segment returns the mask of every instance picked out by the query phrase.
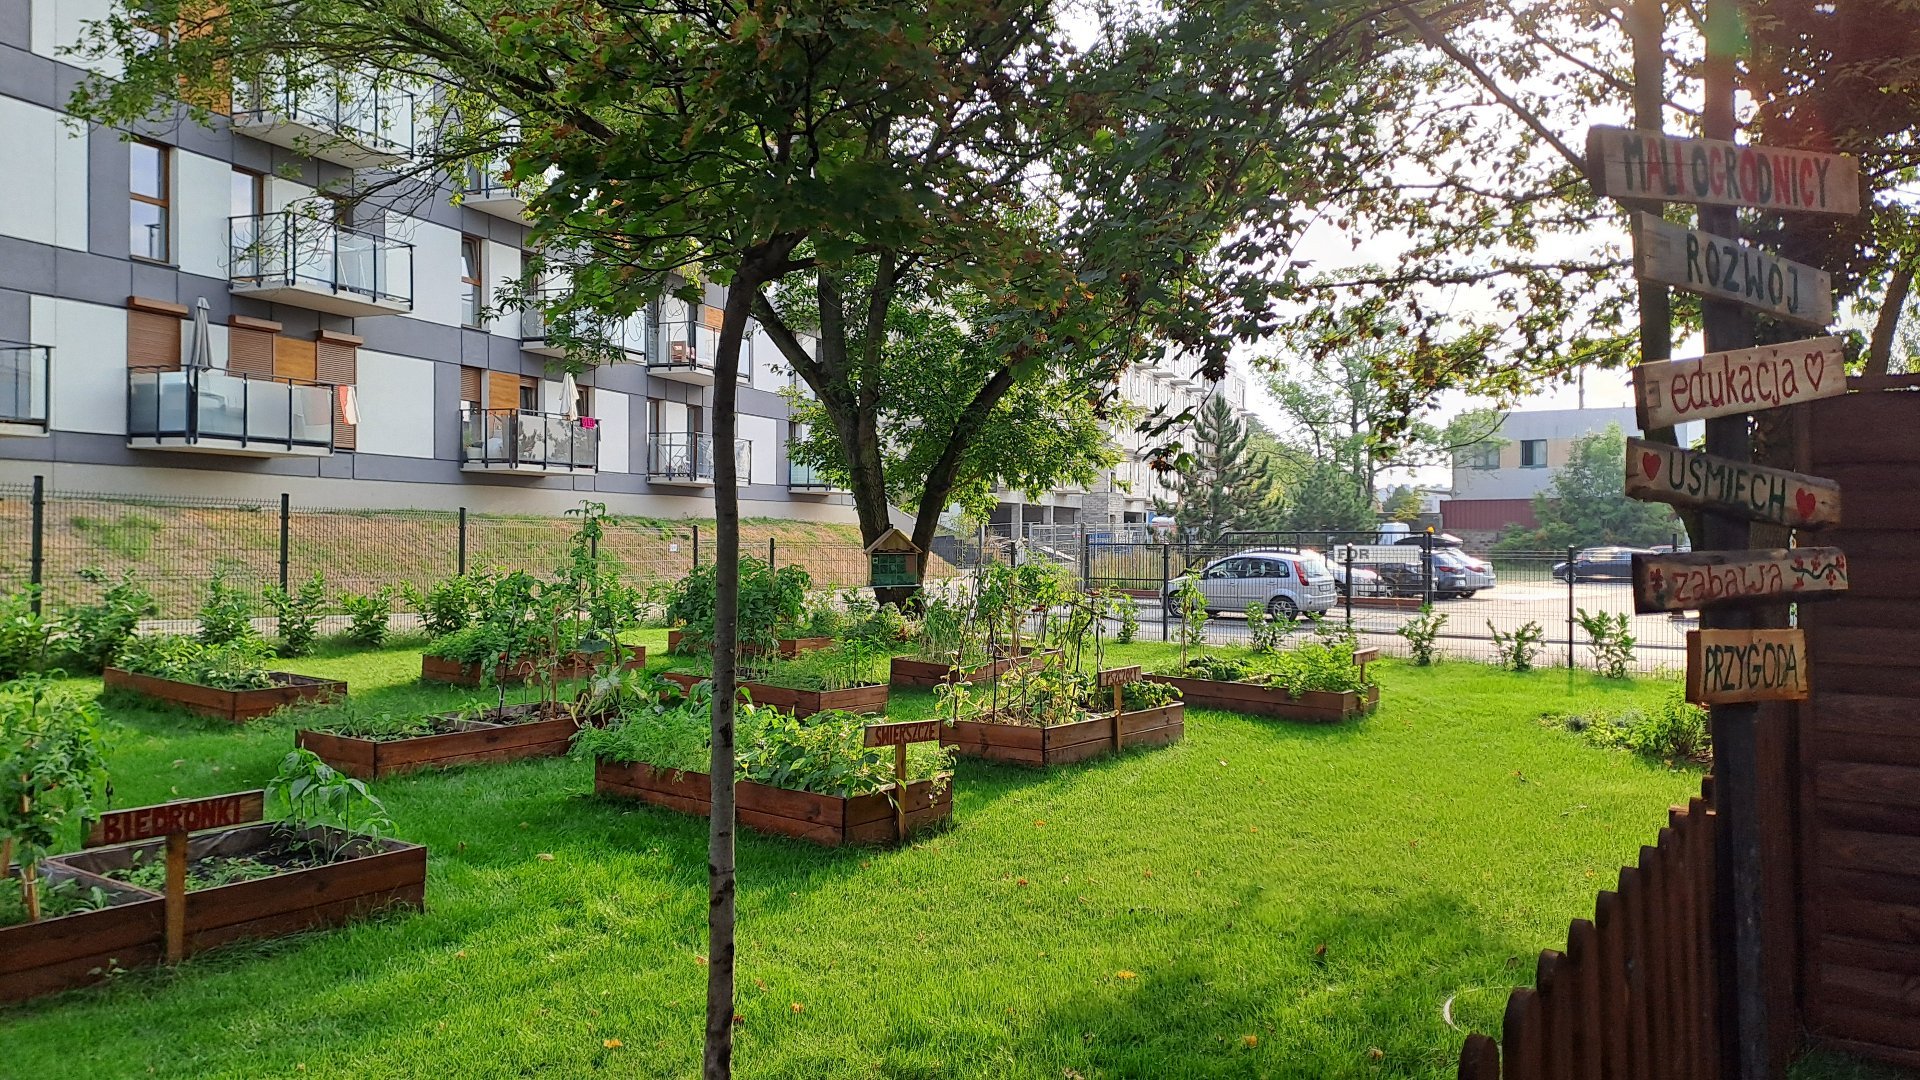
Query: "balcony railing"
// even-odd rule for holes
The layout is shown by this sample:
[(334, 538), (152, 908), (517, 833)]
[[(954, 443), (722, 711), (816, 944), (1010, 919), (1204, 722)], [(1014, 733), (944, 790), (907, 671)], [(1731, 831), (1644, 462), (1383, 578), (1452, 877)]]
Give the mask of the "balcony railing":
[[(662, 482), (690, 484), (711, 484), (715, 481), (713, 435), (702, 433), (653, 433), (649, 435), (647, 474), (649, 479)], [(738, 484), (751, 484), (751, 441), (744, 439), (735, 439), (735, 462)]]
[[(600, 341), (624, 353), (628, 359), (637, 362), (647, 356), (650, 333), (649, 318), (643, 310), (623, 319), (597, 316), (587, 312), (575, 312), (571, 316), (578, 331), (575, 336)], [(549, 336), (548, 320), (540, 306), (559, 298), (556, 290), (542, 290), (529, 299), (535, 301), (521, 311), (521, 333), (522, 347), (533, 352), (559, 356), (566, 350)]]
[[(648, 356), (648, 368), (668, 377), (681, 373), (696, 375), (699, 381), (711, 381), (718, 349), (719, 330), (699, 315), (688, 317), (685, 304), (668, 303), (662, 310), (659, 329), (659, 348)], [(752, 345), (754, 325), (750, 322), (741, 342), (738, 377), (740, 381), (751, 382), (753, 375), (753, 354)]]
[(334, 441), (334, 386), (275, 377), (237, 374), (216, 368), (129, 368), (127, 429), (129, 437), (225, 451), (284, 452), (330, 452)]
[(48, 418), (47, 397), (51, 347), (0, 341), (0, 424), (46, 426)]
[[(230, 217), (230, 280), (237, 291), (254, 292), (293, 290), (316, 292), (376, 308), (410, 310), (413, 281), (413, 245), (367, 231), (345, 227), (288, 210), (275, 213)], [(297, 298), (274, 297), (297, 303)]]
[(811, 465), (790, 459), (788, 463), (789, 475), (788, 488), (796, 490), (821, 493), (837, 492), (847, 490), (840, 484), (828, 479)]
[(489, 469), (559, 472), (591, 471), (597, 468), (598, 428), (593, 418), (570, 419), (560, 414), (510, 409), (498, 410), (468, 410), (463, 414), (463, 452), (466, 465)]
[(325, 72), (292, 80), (274, 74), (240, 88), (234, 117), (242, 130), (271, 128), (274, 142), (291, 146), (299, 140), (313, 143), (307, 149), (344, 165), (385, 164), (412, 154), (416, 141), (416, 95), (406, 90), (376, 85), (368, 79), (345, 73)]

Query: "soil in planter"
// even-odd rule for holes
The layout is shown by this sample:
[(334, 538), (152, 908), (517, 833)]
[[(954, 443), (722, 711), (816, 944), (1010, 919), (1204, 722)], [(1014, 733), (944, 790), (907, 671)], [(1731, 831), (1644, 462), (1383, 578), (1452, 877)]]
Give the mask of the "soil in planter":
[[(334, 861), (322, 847), (304, 838), (275, 836), (269, 845), (246, 855), (212, 854), (189, 860), (187, 868), (187, 888), (191, 892), (327, 865)], [(145, 861), (136, 854), (134, 865), (109, 871), (104, 875), (111, 879), (162, 893), (165, 886), (164, 851), (156, 851), (152, 861)]]

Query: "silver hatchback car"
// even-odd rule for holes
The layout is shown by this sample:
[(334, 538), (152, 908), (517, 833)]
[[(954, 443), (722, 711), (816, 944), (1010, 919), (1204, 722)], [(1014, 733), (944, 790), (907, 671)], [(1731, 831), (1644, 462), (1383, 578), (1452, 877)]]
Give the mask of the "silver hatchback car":
[(1337, 593), (1335, 576), (1317, 552), (1306, 550), (1249, 550), (1214, 560), (1196, 574), (1190, 573), (1168, 583), (1168, 605), (1178, 605), (1174, 597), (1188, 578), (1196, 579), (1210, 615), (1224, 610), (1239, 612), (1259, 604), (1276, 618), (1295, 619), (1303, 613), (1322, 614), (1334, 607)]

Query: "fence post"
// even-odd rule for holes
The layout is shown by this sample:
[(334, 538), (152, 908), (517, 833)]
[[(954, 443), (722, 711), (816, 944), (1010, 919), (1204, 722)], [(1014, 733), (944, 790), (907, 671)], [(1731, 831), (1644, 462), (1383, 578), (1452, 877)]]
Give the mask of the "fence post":
[(1169, 622), (1169, 609), (1171, 602), (1168, 595), (1170, 580), (1170, 567), (1171, 545), (1163, 543), (1162, 548), (1161, 583), (1160, 589), (1162, 642), (1170, 641)]
[(697, 570), (699, 566), (700, 544), (700, 530), (697, 524), (691, 525), (692, 536), (691, 549), (693, 569)]
[(279, 584), (283, 593), (287, 591), (289, 585), (290, 527), (290, 495), (283, 492), (280, 499), (279, 546)]
[(986, 554), (987, 524), (983, 521), (978, 528), (978, 539), (974, 569), (978, 570), (986, 568)]
[(775, 537), (770, 535), (768, 538), (767, 551), (768, 549), (768, 566), (770, 570), (776, 565), (776, 541)]
[(36, 616), (42, 613), (42, 599), (40, 587), (43, 580), (44, 555), (45, 489), (44, 476), (36, 474), (33, 479), (31, 498), (30, 581), (32, 588), (31, 609)]
[(1351, 631), (1353, 624), (1353, 601), (1355, 590), (1355, 584), (1353, 576), (1353, 567), (1354, 544), (1350, 542), (1345, 545), (1345, 610), (1346, 627)]
[(1089, 591), (1091, 587), (1091, 570), (1089, 538), (1086, 526), (1084, 522), (1079, 525), (1080, 538), (1082, 579), (1081, 585), (1082, 591)]
[(468, 534), (468, 510), (463, 506), (458, 509), (457, 564), (457, 573), (463, 575), (467, 572)]
[(1567, 582), (1567, 667), (1571, 670), (1575, 665), (1575, 644), (1574, 640), (1575, 618), (1575, 593), (1574, 588), (1576, 577), (1575, 561), (1576, 551), (1570, 544), (1566, 550)]
[(1423, 604), (1432, 605), (1434, 598), (1433, 586), (1434, 582), (1433, 563), (1433, 534), (1429, 531), (1422, 534), (1422, 558)]

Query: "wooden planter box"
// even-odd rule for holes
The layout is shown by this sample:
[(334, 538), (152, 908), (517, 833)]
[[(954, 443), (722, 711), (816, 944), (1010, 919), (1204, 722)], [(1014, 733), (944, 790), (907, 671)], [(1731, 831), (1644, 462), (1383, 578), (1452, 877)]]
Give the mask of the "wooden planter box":
[(268, 673), (277, 685), (259, 690), (226, 690), (145, 675), (107, 666), (103, 672), (104, 686), (110, 690), (125, 690), (181, 706), (195, 713), (238, 723), (271, 713), (287, 705), (304, 702), (329, 702), (345, 697), (348, 688), (345, 682), (281, 672)]
[[(1123, 747), (1167, 745), (1184, 736), (1184, 704), (1174, 703), (1160, 707), (1094, 718), (1070, 724), (1038, 727), (983, 721), (961, 721), (941, 726), (940, 744), (959, 755), (1006, 763), (1043, 767), (1079, 762)], [(1117, 748), (1113, 732), (1118, 723), (1121, 742)]]
[(954, 669), (950, 663), (896, 656), (891, 660), (890, 685), (904, 688), (930, 688), (955, 682), (968, 684), (992, 679), (1016, 668), (1032, 669), (1048, 657), (1058, 654), (1058, 650), (1031, 650), (1023, 648), (1017, 655), (993, 659), (969, 668)]
[[(401, 841), (360, 839), (322, 825), (304, 833), (334, 848), (346, 843), (347, 856), (330, 864), (186, 893), (186, 951), (189, 955), (239, 940), (276, 937), (339, 924), (395, 906), (418, 910), (423, 907), (427, 850), (422, 846)], [(50, 859), (81, 876), (123, 889), (129, 886), (106, 881), (104, 874), (133, 864), (136, 852), (155, 862), (164, 858), (164, 839), (88, 850)], [(270, 846), (275, 824), (257, 824), (192, 836), (187, 849), (190, 860), (213, 854), (244, 855)], [(158, 956), (163, 932), (156, 917), (152, 949)], [(152, 905), (157, 914), (163, 904), (156, 895)]]
[[(421, 681), (476, 687), (485, 684), (484, 665), (479, 662), (464, 663), (423, 654)], [(592, 654), (576, 651), (564, 659), (556, 669), (555, 675), (558, 680), (573, 680), (585, 678), (592, 672), (595, 663)], [(495, 681), (501, 685), (517, 685), (526, 683), (534, 676), (535, 662), (529, 657), (510, 667), (504, 663), (495, 666)], [(646, 659), (644, 646), (624, 646), (628, 656), (621, 666), (626, 669), (644, 668)]]
[[(795, 838), (830, 847), (899, 842), (891, 793), (878, 793), (847, 798), (776, 788), (746, 781), (736, 784), (737, 820), (755, 831)], [(638, 799), (648, 804), (699, 817), (707, 817), (710, 811), (710, 782), (707, 774), (657, 769), (645, 763), (617, 763), (595, 759), (595, 793), (603, 796)], [(930, 779), (908, 785), (906, 823), (908, 837), (952, 817), (952, 786), (950, 776), (936, 797)]]
[(312, 751), (338, 771), (366, 781), (419, 770), (564, 755), (570, 747), (573, 735), (588, 718), (562, 717), (513, 722), (513, 718), (539, 715), (539, 703), (506, 706), (504, 718), (496, 708), (484, 714), (497, 719), (476, 721), (447, 715), (450, 731), (398, 740), (376, 740), (303, 729), (296, 733), (296, 745)]
[[(158, 894), (120, 883), (101, 883), (85, 877), (84, 885), (101, 885), (115, 901), (112, 907), (0, 929), (0, 1004), (8, 1004), (97, 982), (114, 970), (159, 964), (163, 956), (164, 903)], [(40, 866), (42, 882), (82, 877), (72, 869), (44, 860)], [(0, 878), (0, 887), (17, 888), (17, 875)]]
[(1203, 708), (1214, 708), (1248, 714), (1318, 722), (1333, 722), (1371, 713), (1377, 707), (1379, 696), (1378, 687), (1370, 688), (1364, 695), (1353, 692), (1305, 692), (1296, 698), (1280, 687), (1162, 675), (1147, 675), (1146, 679), (1178, 687), (1185, 705)]
[[(830, 691), (819, 691), (788, 688), (752, 681), (741, 681), (738, 686), (749, 693), (754, 703), (790, 710), (800, 717), (824, 711), (841, 710), (857, 713), (884, 713), (888, 705), (889, 686), (883, 685), (860, 686)], [(689, 690), (708, 677), (677, 672), (664, 672), (665, 677)]]
[[(777, 641), (777, 654), (784, 658), (790, 658), (805, 652), (832, 647), (836, 642), (835, 638), (822, 636), (815, 637), (781, 638)], [(668, 630), (668, 652), (678, 653), (680, 644), (684, 639), (684, 632), (679, 630)], [(739, 646), (741, 655), (758, 655), (764, 649), (750, 643), (744, 643)]]

